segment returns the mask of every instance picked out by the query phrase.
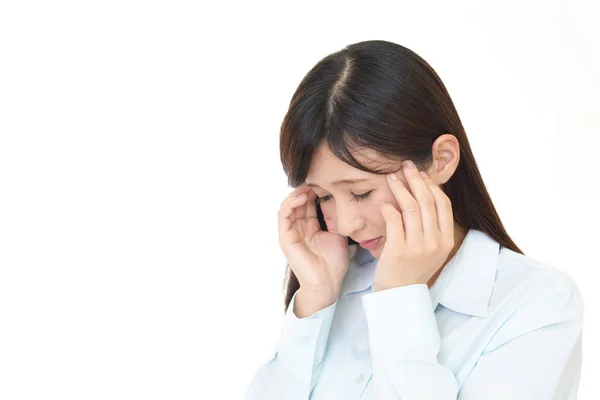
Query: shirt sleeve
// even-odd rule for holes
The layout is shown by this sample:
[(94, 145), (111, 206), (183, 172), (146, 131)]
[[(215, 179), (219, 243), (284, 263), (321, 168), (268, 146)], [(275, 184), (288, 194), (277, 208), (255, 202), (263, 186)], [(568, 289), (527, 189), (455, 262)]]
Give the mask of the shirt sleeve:
[(457, 382), (451, 370), (438, 362), (437, 356), (440, 349), (440, 338), (429, 289), (426, 284), (414, 284), (405, 286), (363, 294), (362, 301), (368, 327), (370, 348), (372, 357), (373, 373), (372, 381), (375, 389), (376, 399), (394, 400), (433, 399), (438, 400), (457, 399), (458, 389)]
[(582, 340), (583, 300), (576, 286), (547, 290), (541, 295), (537, 293), (534, 299), (528, 301), (511, 316), (495, 334), (462, 387), (459, 398), (463, 400), (478, 399), (558, 399), (573, 400), (577, 398), (582, 362)]
[(275, 351), (270, 361), (261, 366), (251, 381), (245, 393), (244, 400), (307, 400), (315, 384), (320, 372), (333, 317), (338, 301), (306, 318), (298, 318), (293, 312), (297, 291), (291, 300), (285, 315), (282, 330), (275, 346)]

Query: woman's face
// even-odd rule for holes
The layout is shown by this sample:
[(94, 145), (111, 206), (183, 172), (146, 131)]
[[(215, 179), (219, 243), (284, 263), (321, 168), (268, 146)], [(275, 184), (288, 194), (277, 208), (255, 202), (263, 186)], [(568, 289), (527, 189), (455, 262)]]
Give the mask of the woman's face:
[[(305, 182), (311, 186), (320, 200), (321, 207), (328, 230), (351, 238), (357, 242), (383, 237), (377, 248), (369, 250), (374, 257), (379, 258), (385, 242), (386, 228), (385, 221), (379, 210), (379, 204), (383, 201), (391, 204), (399, 210), (398, 204), (387, 182), (386, 175), (372, 174), (355, 168), (335, 157), (326, 146), (321, 146), (314, 156)], [(356, 157), (361, 163), (369, 165), (368, 161), (373, 162), (384, 161), (375, 155), (365, 153), (368, 157)], [(407, 185), (405, 176), (400, 172), (400, 180)], [(400, 170), (399, 162), (394, 170)], [(337, 182), (339, 181), (356, 181), (354, 182)]]

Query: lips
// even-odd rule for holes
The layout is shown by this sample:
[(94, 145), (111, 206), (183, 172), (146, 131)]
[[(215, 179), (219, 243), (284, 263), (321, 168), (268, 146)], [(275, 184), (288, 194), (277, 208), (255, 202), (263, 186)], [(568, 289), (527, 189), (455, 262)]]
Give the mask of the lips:
[(378, 237), (375, 238), (361, 241), (358, 241), (358, 242), (361, 246), (365, 244), (369, 244), (367, 243), (372, 242), (380, 238)]
[(360, 246), (366, 249), (373, 250), (379, 247), (381, 240), (384, 237), (378, 237), (373, 239), (362, 241), (360, 241), (359, 244)]

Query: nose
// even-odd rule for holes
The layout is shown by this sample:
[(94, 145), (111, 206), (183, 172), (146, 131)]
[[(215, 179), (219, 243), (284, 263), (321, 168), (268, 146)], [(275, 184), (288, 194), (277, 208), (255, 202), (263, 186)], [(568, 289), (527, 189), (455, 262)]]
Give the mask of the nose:
[(358, 211), (355, 205), (347, 204), (340, 204), (343, 202), (337, 202), (336, 212), (337, 214), (337, 225), (339, 233), (344, 236), (353, 236), (353, 234), (363, 228), (364, 224), (364, 220)]

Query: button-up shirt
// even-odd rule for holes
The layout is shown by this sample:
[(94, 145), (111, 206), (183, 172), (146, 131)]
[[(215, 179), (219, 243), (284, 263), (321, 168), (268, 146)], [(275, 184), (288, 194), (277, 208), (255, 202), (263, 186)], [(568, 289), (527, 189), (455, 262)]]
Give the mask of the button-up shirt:
[(271, 355), (255, 374), (246, 390), (245, 400), (361, 400), (486, 399), (519, 400), (576, 399), (582, 360), (581, 348), (582, 334), (583, 300), (575, 284), (565, 272), (504, 247), (482, 231), (470, 229), (454, 256), (450, 259), (430, 289), (424, 284), (415, 284), (374, 292), (372, 284), (377, 261), (367, 250), (360, 248), (352, 258), (338, 298), (333, 304), (305, 318), (297, 318), (293, 311), (296, 294), (292, 299), (283, 320), (281, 334)]

